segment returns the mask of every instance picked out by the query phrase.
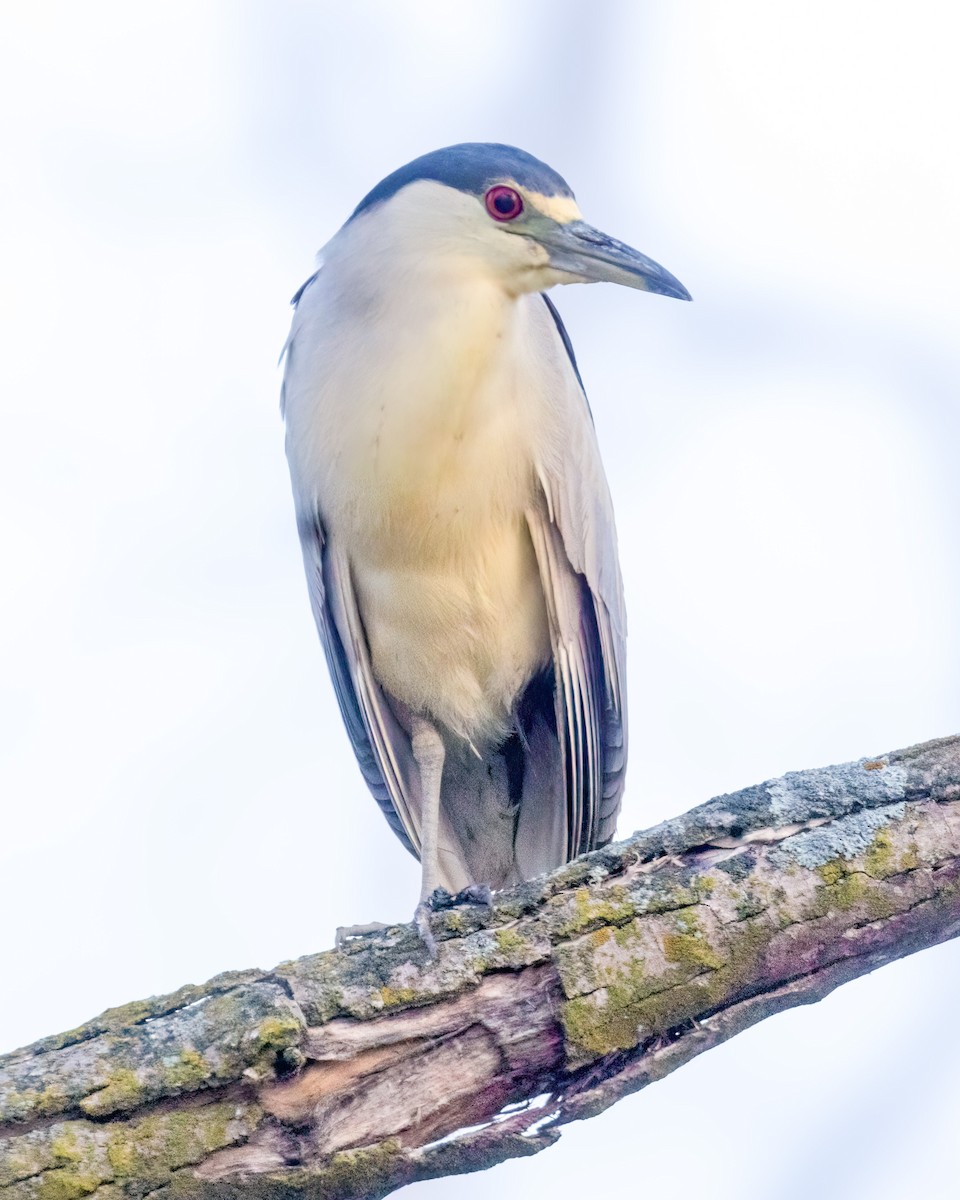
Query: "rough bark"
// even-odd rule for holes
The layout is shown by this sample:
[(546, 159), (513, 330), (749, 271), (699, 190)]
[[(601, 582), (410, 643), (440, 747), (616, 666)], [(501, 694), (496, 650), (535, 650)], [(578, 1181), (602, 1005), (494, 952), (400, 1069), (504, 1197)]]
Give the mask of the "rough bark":
[(242, 971), (113, 1010), (77, 1029), (0, 1058), (0, 1200), (113, 1200), (155, 1192), (159, 1200), (379, 1197), (412, 1180), (481, 1169), (511, 1156), (534, 1154), (554, 1142), (563, 1123), (591, 1116), (763, 1018), (794, 1005), (818, 1000), (844, 981), (960, 932), (960, 738), (947, 738), (870, 760), (795, 774), (721, 798), (497, 897), (492, 908), (462, 907), (434, 914), (435, 961), (409, 925), (264, 971)]

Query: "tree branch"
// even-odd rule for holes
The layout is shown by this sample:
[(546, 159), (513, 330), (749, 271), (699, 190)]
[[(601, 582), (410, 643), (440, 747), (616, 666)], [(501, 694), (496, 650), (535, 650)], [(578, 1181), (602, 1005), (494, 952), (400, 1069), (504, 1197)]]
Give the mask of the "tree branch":
[(960, 932), (960, 738), (946, 738), (872, 760), (795, 774), (727, 796), (496, 897), (492, 909), (462, 907), (434, 914), (438, 956), (431, 962), (411, 925), (263, 971), (235, 971), (172, 994), (112, 1009), (84, 1026), (0, 1058), (0, 1200), (113, 1200), (156, 1192), (157, 1200), (379, 1197), (416, 1179), (481, 1169), (509, 1157), (536, 1153), (556, 1140), (563, 1123), (589, 1117), (767, 1016), (821, 998), (841, 983)]

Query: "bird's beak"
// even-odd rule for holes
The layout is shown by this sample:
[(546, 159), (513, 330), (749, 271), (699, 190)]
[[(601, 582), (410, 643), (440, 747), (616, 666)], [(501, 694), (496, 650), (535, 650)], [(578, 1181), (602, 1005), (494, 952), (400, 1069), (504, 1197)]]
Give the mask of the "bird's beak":
[(607, 281), (683, 300), (691, 300), (690, 293), (676, 278), (656, 262), (629, 246), (605, 234), (579, 219), (565, 223), (552, 222), (550, 228), (536, 237), (550, 253), (550, 265), (561, 271), (572, 274), (587, 282)]

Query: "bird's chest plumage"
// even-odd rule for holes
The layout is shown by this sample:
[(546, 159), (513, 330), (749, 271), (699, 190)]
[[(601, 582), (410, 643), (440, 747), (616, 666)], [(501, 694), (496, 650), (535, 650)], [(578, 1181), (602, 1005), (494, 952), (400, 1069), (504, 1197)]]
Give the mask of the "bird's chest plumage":
[(375, 673), (390, 693), (476, 744), (499, 740), (507, 731), (512, 703), (529, 677), (549, 660), (550, 645), (538, 569), (524, 515), (536, 498), (536, 473), (529, 439), (540, 418), (535, 381), (528, 377), (516, 332), (517, 309), (482, 293), (470, 311), (434, 309), (378, 335), (348, 380), (332, 381), (318, 399), (325, 468), (320, 474), (320, 504), (330, 537), (346, 545)]

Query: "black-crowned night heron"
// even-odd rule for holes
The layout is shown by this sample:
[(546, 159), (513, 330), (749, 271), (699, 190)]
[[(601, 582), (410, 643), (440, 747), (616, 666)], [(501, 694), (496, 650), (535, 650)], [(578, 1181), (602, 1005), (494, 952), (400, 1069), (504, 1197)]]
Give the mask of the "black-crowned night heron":
[(687, 300), (687, 290), (657, 263), (584, 223), (567, 182), (537, 158), (504, 144), (462, 144), (426, 154), (388, 176), (367, 195), (322, 252), (322, 267), (297, 294), (282, 386), (287, 450), (312, 606), (341, 711), (364, 777), (397, 836), (422, 863), (421, 907), (441, 884), (453, 893), (474, 884), (498, 887), (533, 877), (611, 839), (615, 829), (626, 767), (625, 620), (613, 511), (592, 421), (568, 336), (545, 290), (557, 284), (604, 280)]

